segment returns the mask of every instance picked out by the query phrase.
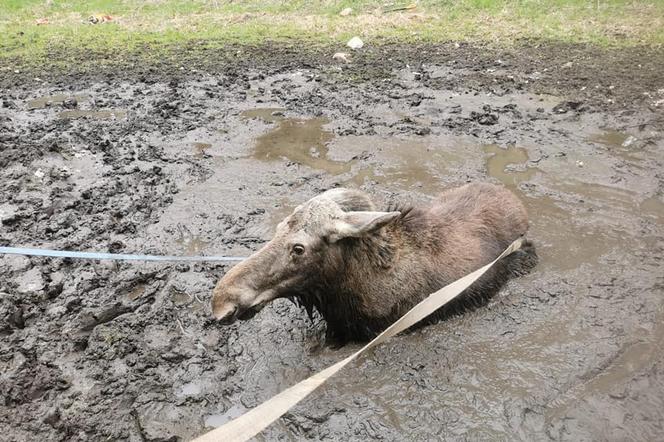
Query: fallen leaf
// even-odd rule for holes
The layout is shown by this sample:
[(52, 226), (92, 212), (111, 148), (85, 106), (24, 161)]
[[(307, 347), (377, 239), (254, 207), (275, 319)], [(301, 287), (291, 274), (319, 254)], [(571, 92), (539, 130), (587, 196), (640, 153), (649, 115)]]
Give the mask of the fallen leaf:
[(388, 9), (384, 12), (393, 12), (409, 10), (415, 9), (417, 6), (417, 4), (415, 3), (411, 3), (411, 4), (404, 6), (396, 7), (389, 9)]

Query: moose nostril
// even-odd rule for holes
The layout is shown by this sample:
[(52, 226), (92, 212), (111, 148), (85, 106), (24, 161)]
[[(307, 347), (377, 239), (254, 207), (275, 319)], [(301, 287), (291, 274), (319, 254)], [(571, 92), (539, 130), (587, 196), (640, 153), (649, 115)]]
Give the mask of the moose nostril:
[(238, 308), (237, 306), (230, 306), (226, 308), (221, 312), (214, 315), (220, 324), (228, 324), (232, 323), (235, 319)]

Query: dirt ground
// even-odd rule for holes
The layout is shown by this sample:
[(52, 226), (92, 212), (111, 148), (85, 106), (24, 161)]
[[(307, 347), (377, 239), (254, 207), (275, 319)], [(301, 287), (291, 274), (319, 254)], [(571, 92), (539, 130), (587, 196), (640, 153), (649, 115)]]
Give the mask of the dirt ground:
[[(532, 274), (510, 282), (486, 307), (397, 337), (339, 375), (260, 435), (256, 440), (655, 440), (664, 436), (664, 140), (664, 55), (661, 50), (534, 45), (502, 50), (450, 44), (437, 46), (380, 47), (353, 54), (350, 65), (331, 60), (336, 48), (234, 48), (202, 55), (182, 49), (181, 57), (147, 66), (128, 61), (122, 66), (81, 69), (75, 60), (64, 70), (46, 71), (3, 68), (0, 83), (0, 245), (133, 253), (247, 256), (271, 236), (271, 229), (294, 205), (333, 186), (361, 187), (380, 202), (424, 202), (446, 186), (473, 181), (495, 181), (514, 189), (530, 209), (531, 233), (542, 261)], [(251, 320), (223, 327), (210, 320), (209, 300), (213, 286), (229, 267), (224, 264), (119, 263), (0, 256), (0, 441), (187, 440), (225, 422), (357, 349), (353, 344), (336, 350), (323, 344), (324, 325), (284, 299), (271, 304)]]

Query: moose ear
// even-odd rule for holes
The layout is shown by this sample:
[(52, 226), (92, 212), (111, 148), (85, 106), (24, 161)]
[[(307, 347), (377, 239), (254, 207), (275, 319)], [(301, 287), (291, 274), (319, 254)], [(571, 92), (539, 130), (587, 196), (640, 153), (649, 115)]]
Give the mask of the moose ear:
[(330, 242), (335, 242), (341, 239), (349, 237), (361, 237), (377, 230), (391, 222), (401, 215), (401, 212), (396, 211), (392, 212), (356, 211), (354, 212), (346, 212), (342, 218), (335, 221), (332, 231), (329, 237)]

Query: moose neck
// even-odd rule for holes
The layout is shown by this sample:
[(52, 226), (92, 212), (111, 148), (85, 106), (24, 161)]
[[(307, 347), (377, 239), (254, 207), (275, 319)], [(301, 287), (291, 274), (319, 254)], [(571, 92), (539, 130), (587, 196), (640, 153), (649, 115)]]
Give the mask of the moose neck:
[[(362, 239), (349, 238), (340, 243), (339, 255), (334, 258), (335, 264), (327, 267), (326, 275), (322, 275), (320, 286), (307, 296), (308, 300), (303, 299), (305, 306), (310, 303), (319, 311), (328, 324), (328, 335), (342, 341), (369, 339), (389, 325), (388, 317), (391, 312), (391, 306), (395, 291), (395, 276), (404, 272), (399, 259), (403, 247), (398, 226), (392, 226), (378, 233)], [(397, 276), (396, 281), (402, 279)]]

